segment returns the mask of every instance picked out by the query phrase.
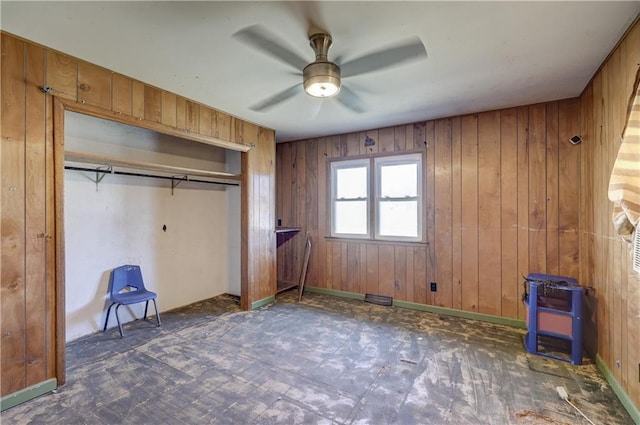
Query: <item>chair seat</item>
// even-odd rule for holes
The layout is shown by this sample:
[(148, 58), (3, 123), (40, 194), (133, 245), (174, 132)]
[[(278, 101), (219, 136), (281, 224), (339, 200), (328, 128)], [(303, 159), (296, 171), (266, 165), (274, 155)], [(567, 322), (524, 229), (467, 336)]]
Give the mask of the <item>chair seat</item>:
[(111, 299), (112, 302), (117, 303), (124, 305), (139, 303), (145, 301), (151, 300), (156, 298), (157, 294), (151, 291), (143, 290), (137, 290), (135, 291), (127, 292), (116, 294), (112, 294)]

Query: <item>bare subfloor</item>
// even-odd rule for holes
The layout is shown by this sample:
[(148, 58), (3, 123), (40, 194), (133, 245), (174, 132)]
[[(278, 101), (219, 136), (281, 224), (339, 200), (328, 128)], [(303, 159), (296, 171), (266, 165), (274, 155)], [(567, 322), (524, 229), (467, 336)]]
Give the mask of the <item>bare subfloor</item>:
[(2, 412), (1, 423), (112, 424), (393, 424), (589, 424), (556, 393), (556, 386), (565, 386), (573, 402), (596, 424), (629, 424), (633, 422), (592, 362), (578, 366), (525, 353), (522, 330), (450, 317), (307, 293), (299, 304), (295, 291), (279, 296), (276, 304), (249, 312), (241, 312), (232, 297), (221, 296), (163, 314), (161, 328), (140, 320), (125, 326), (126, 337), (120, 340), (117, 328), (80, 339), (67, 345), (67, 383), (54, 393)]

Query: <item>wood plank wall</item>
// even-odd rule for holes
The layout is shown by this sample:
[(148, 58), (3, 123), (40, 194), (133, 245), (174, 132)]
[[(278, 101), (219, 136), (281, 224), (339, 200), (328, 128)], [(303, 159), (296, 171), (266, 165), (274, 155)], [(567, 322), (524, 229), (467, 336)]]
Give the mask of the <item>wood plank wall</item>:
[[(382, 294), (400, 300), (514, 318), (523, 318), (522, 295), (522, 276), (532, 272), (552, 273), (578, 277), (579, 263), (578, 225), (579, 221), (580, 145), (570, 145), (568, 138), (579, 133), (579, 99), (559, 101), (442, 119), (394, 127), (279, 144), (276, 149), (277, 179), (276, 217), (286, 226), (299, 226), (310, 232), (314, 244), (306, 284), (341, 291)], [(396, 243), (330, 239), (327, 224), (327, 163), (330, 159), (416, 150), (426, 151), (425, 194), (426, 244)], [(283, 278), (295, 280), (299, 272), (300, 246), (284, 245), (278, 259), (278, 272)], [(363, 146), (366, 135), (377, 143), (371, 149)], [(438, 292), (429, 291), (429, 282), (438, 282)]]
[[(56, 235), (56, 224), (64, 219), (54, 209), (53, 97), (39, 91), (44, 86), (52, 87), (52, 95), (62, 99), (76, 111), (113, 117), (117, 121), (224, 147), (246, 148), (246, 144), (256, 144), (255, 149), (243, 154), (243, 211), (249, 211), (246, 217), (252, 221), (251, 226), (242, 225), (244, 230), (242, 251), (244, 268), (255, 278), (243, 281), (248, 286), (245, 306), (275, 292), (275, 264), (274, 175), (275, 135), (273, 130), (262, 128), (201, 104), (17, 37), (1, 32), (2, 77), (0, 145), (1, 199), (1, 266), (0, 271), (1, 321), (1, 397), (53, 377), (63, 382), (64, 363), (57, 371), (64, 348), (64, 329), (56, 329), (64, 317), (64, 305), (56, 305), (56, 293), (64, 294), (62, 283), (56, 280), (56, 255), (63, 248), (55, 246), (55, 240), (41, 235)], [(56, 337), (62, 350), (56, 353)]]
[(242, 230), (241, 293), (241, 307), (246, 310), (251, 309), (252, 303), (275, 294), (276, 290), (276, 256), (275, 211), (275, 137), (273, 130), (266, 131), (256, 126), (249, 127), (245, 125), (241, 135), (241, 139), (257, 140), (256, 146), (249, 151), (242, 153), (242, 183), (241, 187), (242, 217), (241, 224)]
[(609, 177), (620, 145), (620, 139), (626, 119), (627, 107), (640, 62), (640, 22), (636, 22), (581, 95), (582, 146), (580, 203), (582, 212), (580, 229), (581, 260), (580, 277), (581, 281), (596, 288), (595, 295), (596, 302), (589, 305), (595, 314), (587, 322), (590, 326), (588, 343), (591, 350), (599, 355), (636, 406), (640, 409), (640, 277), (633, 272), (629, 246), (617, 236), (611, 221), (612, 205), (607, 195)]

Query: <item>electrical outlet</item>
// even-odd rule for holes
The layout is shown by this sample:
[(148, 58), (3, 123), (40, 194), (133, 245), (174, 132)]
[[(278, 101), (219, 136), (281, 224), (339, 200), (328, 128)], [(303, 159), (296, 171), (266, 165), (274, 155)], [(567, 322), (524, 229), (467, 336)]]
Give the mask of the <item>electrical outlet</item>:
[(431, 282), (430, 285), (430, 289), (432, 292), (436, 292), (437, 290), (437, 283), (435, 282)]

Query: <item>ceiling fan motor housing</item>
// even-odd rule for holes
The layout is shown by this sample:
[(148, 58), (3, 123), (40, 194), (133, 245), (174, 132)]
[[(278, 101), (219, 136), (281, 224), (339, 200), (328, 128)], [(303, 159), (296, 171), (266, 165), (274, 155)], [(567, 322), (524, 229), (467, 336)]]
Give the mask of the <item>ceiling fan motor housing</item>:
[(328, 50), (332, 43), (331, 35), (324, 33), (310, 35), (310, 44), (314, 51), (316, 56), (316, 60), (305, 67), (303, 71), (303, 83), (305, 91), (310, 95), (316, 97), (328, 97), (336, 95), (339, 91), (341, 86), (340, 69), (336, 64), (328, 61), (327, 56)]

